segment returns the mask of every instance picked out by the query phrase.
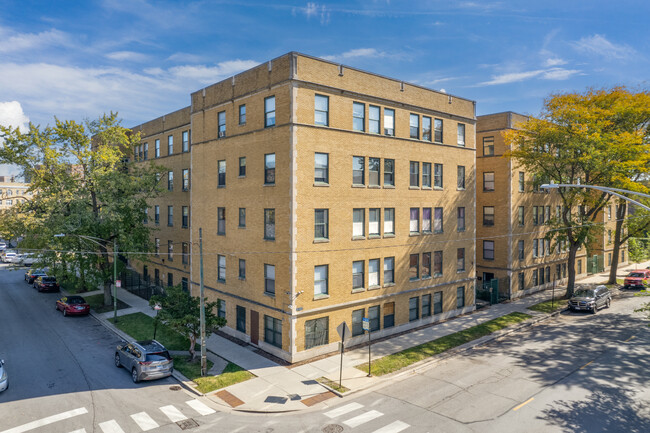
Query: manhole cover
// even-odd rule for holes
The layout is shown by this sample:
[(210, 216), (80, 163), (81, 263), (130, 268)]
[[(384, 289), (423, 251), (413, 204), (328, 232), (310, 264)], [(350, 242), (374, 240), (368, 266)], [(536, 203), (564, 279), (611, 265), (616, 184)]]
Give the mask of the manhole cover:
[(176, 422), (176, 423), (181, 429), (182, 430), (186, 430), (194, 428), (199, 426), (197, 422), (193, 419), (187, 419), (185, 420)]
[(181, 386), (177, 385), (173, 385), (168, 388), (173, 391), (177, 391), (181, 390)]
[(325, 433), (339, 433), (343, 431), (343, 427), (340, 425), (335, 424), (331, 424), (323, 427), (322, 432)]

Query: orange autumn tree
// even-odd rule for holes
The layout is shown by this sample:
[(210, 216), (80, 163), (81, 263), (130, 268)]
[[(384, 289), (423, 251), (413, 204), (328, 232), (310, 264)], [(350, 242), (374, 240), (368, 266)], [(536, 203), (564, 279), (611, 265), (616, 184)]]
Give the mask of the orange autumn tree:
[[(639, 181), (645, 179), (650, 169), (649, 127), (650, 123), (650, 93), (646, 90), (634, 92), (624, 87), (616, 87), (609, 89), (589, 89), (582, 93), (566, 93), (550, 95), (544, 102), (541, 114), (520, 125), (520, 129), (507, 131), (505, 135), (506, 144), (510, 150), (505, 155), (530, 173), (541, 183), (583, 184), (619, 188), (648, 193), (648, 188)], [(591, 237), (604, 229), (595, 222), (599, 213), (611, 198), (609, 194), (583, 188), (561, 188), (550, 193), (559, 194), (563, 205), (560, 214), (551, 219), (548, 237), (555, 242), (565, 242), (569, 249), (568, 264), (568, 293), (572, 295), (575, 282), (575, 258), (579, 247), (587, 245)], [(620, 231), (615, 238), (620, 242), (615, 246), (616, 260), (621, 241)], [(617, 224), (617, 231), (622, 230), (623, 224)], [(616, 263), (611, 263), (615, 273)]]

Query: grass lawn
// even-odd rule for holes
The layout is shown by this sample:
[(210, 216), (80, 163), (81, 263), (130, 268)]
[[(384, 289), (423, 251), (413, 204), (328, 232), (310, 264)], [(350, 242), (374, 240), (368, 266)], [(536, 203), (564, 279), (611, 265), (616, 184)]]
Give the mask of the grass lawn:
[(539, 303), (527, 308), (530, 310), (536, 311), (544, 313), (551, 313), (558, 310), (566, 307), (567, 303), (565, 298), (561, 298), (551, 301), (551, 300)]
[[(228, 363), (223, 372), (217, 376), (211, 376), (201, 377), (200, 362), (187, 363), (188, 357), (174, 357), (174, 358), (174, 367), (180, 371), (184, 375), (195, 382), (199, 391), (203, 393), (207, 393), (238, 383), (243, 382), (256, 376), (233, 363)], [(208, 370), (212, 367), (212, 362), (208, 361)]]
[[(406, 367), (417, 362), (441, 353), (453, 348), (477, 339), (509, 326), (529, 319), (531, 316), (523, 313), (515, 312), (507, 315), (444, 337), (413, 347), (391, 355), (386, 356), (372, 362), (372, 374), (379, 376), (394, 372)], [(365, 372), (368, 372), (368, 364), (365, 363), (355, 367)]]
[(321, 377), (317, 379), (316, 380), (320, 383), (321, 383), (338, 392), (343, 393), (344, 393), (350, 390), (344, 386), (339, 386), (339, 383), (335, 381), (329, 379), (325, 377)]
[[(136, 340), (148, 340), (153, 338), (154, 330), (154, 319), (147, 315), (141, 312), (118, 317), (117, 329), (118, 328)], [(156, 333), (156, 340), (162, 344), (169, 350), (188, 350), (190, 346), (190, 342), (188, 338), (181, 335), (164, 324), (159, 322)], [(200, 345), (196, 344), (196, 350), (200, 350)], [(113, 323), (112, 317), (109, 322)]]
[[(104, 305), (104, 293), (90, 296), (84, 296), (84, 298), (89, 305), (91, 309), (98, 313), (103, 313), (115, 310), (112, 304), (108, 306)], [(117, 310), (131, 307), (131, 306), (118, 299), (117, 304)]]

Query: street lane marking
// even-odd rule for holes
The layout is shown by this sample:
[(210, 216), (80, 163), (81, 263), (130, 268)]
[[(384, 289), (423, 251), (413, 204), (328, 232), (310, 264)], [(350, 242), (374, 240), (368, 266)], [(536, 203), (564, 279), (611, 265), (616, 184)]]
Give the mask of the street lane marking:
[(186, 405), (187, 404), (201, 415), (207, 415), (217, 412), (211, 408), (200, 401), (195, 399), (192, 400), (186, 402)]
[(374, 433), (398, 433), (404, 430), (409, 427), (409, 424), (407, 424), (401, 421), (396, 421), (380, 429), (375, 431)]
[(343, 422), (345, 424), (352, 428), (354, 428), (360, 425), (370, 421), (376, 418), (383, 416), (383, 413), (379, 412), (375, 410), (370, 411), (355, 417)]
[(635, 338), (635, 336), (633, 336), (629, 337), (626, 341), (625, 339), (624, 342), (627, 342)]
[(335, 418), (355, 410), (359, 409), (364, 406), (358, 403), (354, 402), (324, 413), (324, 415), (330, 418)]
[(514, 411), (516, 411), (527, 404), (534, 400), (534, 397), (531, 397), (530, 399), (524, 402), (512, 409)]
[(105, 433), (126, 433), (121, 428), (118, 423), (114, 420), (110, 420), (99, 424), (99, 426), (102, 430)]
[(21, 433), (41, 427), (51, 424), (55, 422), (67, 419), (84, 414), (88, 413), (87, 409), (84, 407), (54, 415), (19, 426), (0, 432), (1, 433)]
[(132, 414), (131, 417), (138, 425), (143, 431), (147, 431), (159, 427), (158, 423), (151, 418), (146, 412), (139, 412), (141, 413)]
[(172, 405), (167, 405), (169, 406), (165, 406), (158, 408), (173, 422), (178, 422), (187, 419), (187, 417), (182, 414), (177, 408)]
[(583, 366), (579, 368), (582, 369), (583, 369), (592, 363), (594, 361), (591, 361), (589, 362)]
[(83, 429), (79, 429), (71, 432), (69, 433), (87, 433), (85, 429), (86, 428), (81, 428)]

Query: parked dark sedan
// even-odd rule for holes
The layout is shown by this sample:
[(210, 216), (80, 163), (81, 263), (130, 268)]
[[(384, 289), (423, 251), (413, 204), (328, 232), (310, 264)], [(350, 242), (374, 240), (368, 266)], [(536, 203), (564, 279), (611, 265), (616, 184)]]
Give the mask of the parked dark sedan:
[(570, 300), (568, 302), (569, 309), (572, 311), (581, 310), (591, 311), (595, 314), (598, 309), (605, 307), (609, 308), (611, 303), (611, 293), (607, 287), (603, 285), (599, 285), (594, 288), (577, 288)]
[(33, 284), (34, 280), (39, 277), (42, 276), (47, 276), (47, 271), (43, 269), (29, 269), (25, 274), (24, 279), (25, 277), (25, 281), (29, 284)]
[(50, 276), (40, 276), (34, 280), (33, 286), (40, 292), (57, 292), (60, 290), (59, 285), (56, 280), (56, 277)]
[(75, 295), (63, 297), (56, 301), (56, 309), (61, 310), (64, 316), (71, 315), (88, 315), (90, 311), (90, 307), (83, 297)]

